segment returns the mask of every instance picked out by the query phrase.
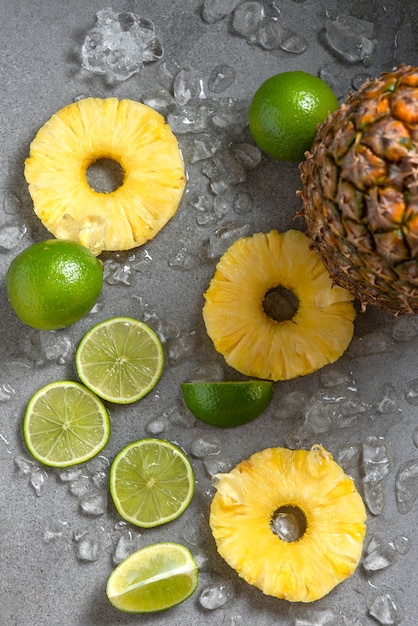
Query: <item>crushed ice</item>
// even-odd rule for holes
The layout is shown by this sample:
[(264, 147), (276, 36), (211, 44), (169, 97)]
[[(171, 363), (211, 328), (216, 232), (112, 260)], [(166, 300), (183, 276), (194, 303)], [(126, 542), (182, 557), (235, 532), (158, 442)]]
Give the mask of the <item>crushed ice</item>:
[(163, 55), (163, 47), (155, 32), (153, 21), (131, 12), (116, 13), (109, 7), (96, 12), (96, 23), (86, 36), (81, 49), (82, 59), (82, 67), (94, 73), (104, 75), (110, 81), (122, 81), (141, 71), (144, 64), (161, 59)]

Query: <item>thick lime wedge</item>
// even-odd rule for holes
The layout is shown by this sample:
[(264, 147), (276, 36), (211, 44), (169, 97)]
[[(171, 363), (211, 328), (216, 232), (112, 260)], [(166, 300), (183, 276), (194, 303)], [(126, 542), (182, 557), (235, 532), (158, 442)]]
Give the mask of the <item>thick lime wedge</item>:
[(273, 385), (272, 381), (254, 380), (246, 381), (185, 382), (181, 386), (185, 403), (194, 416), (202, 421), (212, 425), (223, 427), (230, 427), (242, 425), (255, 419), (265, 411), (272, 399)]
[(107, 596), (114, 607), (122, 611), (133, 613), (155, 612), (165, 610), (182, 602), (192, 595), (198, 585), (198, 571), (196, 563), (188, 548), (175, 543), (157, 543), (141, 549), (128, 557), (117, 566), (108, 579), (106, 590)]

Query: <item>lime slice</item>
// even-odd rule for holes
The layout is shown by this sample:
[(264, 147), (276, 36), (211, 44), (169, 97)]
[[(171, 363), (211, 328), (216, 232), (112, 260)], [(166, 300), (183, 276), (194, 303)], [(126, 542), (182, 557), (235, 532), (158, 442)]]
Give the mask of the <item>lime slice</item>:
[(153, 389), (162, 374), (164, 358), (161, 342), (155, 332), (147, 325), (134, 319), (125, 317), (115, 317), (102, 322), (90, 329), (82, 339), (77, 349), (76, 356), (76, 367), (79, 378), (86, 386), (102, 398), (113, 403), (125, 404), (137, 401)]
[(60, 381), (51, 383), (40, 389), (33, 395), (28, 404), (23, 421), (23, 432), (24, 440), (29, 451), (37, 460), (46, 465), (56, 467), (65, 467), (85, 462), (101, 451), (107, 443), (110, 433), (110, 426), (108, 413), (100, 400), (90, 391), (80, 384), (72, 381)]
[(121, 516), (126, 520), (140, 527), (154, 527), (175, 519), (187, 508), (193, 495), (194, 487), (194, 476), (190, 461), (180, 448), (165, 440), (147, 438), (132, 443), (127, 446), (117, 455), (112, 464), (110, 472), (110, 491), (116, 508)]
[(185, 403), (194, 416), (202, 421), (212, 425), (223, 427), (230, 427), (242, 425), (253, 420), (263, 413), (270, 403), (273, 392), (273, 381), (249, 380), (246, 381), (185, 382), (181, 386)]
[(129, 556), (117, 566), (108, 579), (106, 591), (109, 600), (114, 607), (125, 612), (136, 613), (155, 612), (165, 610), (182, 602), (191, 596), (197, 588), (198, 582), (198, 569), (195, 561), (189, 550), (184, 546), (174, 543), (157, 543), (141, 549)]

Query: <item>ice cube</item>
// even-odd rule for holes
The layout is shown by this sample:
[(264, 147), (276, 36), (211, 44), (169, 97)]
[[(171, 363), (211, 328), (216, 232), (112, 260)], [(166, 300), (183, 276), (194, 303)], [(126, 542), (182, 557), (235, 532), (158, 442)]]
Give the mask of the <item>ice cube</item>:
[(208, 434), (204, 434), (200, 435), (196, 435), (191, 441), (190, 444), (190, 452), (193, 457), (198, 458), (204, 458), (209, 455), (216, 455), (220, 453), (221, 449), (220, 445), (220, 441), (214, 435)]
[(254, 169), (261, 163), (262, 154), (258, 147), (252, 144), (242, 142), (240, 143), (236, 143), (231, 146), (232, 153), (237, 160), (242, 164), (245, 169), (250, 170)]
[(220, 473), (224, 473), (228, 472), (231, 468), (231, 464), (230, 460), (226, 456), (221, 453), (211, 453), (206, 455), (203, 459), (203, 464), (209, 476), (212, 477)]
[(307, 605), (299, 605), (295, 604), (290, 607), (289, 614), (292, 626), (342, 626), (342, 622), (338, 613), (330, 608), (319, 608)]
[(376, 484), (385, 478), (386, 478), (390, 471), (392, 465), (388, 447), (384, 441), (377, 437), (368, 437), (363, 445), (363, 481), (367, 483)]
[(176, 105), (175, 101), (173, 97), (170, 92), (163, 87), (159, 87), (145, 94), (142, 99), (143, 103), (158, 111), (164, 115)]
[(0, 382), (0, 402), (7, 402), (12, 399), (15, 395), (15, 391), (11, 385), (7, 383), (6, 383), (1, 384)]
[(256, 44), (262, 48), (268, 50), (278, 49), (281, 43), (284, 30), (282, 26), (276, 18), (266, 17), (259, 22), (257, 30), (255, 34), (249, 37), (249, 42)]
[(376, 46), (376, 41), (373, 37), (374, 29), (374, 24), (365, 20), (347, 15), (339, 15), (335, 20), (327, 19), (325, 26), (325, 39), (330, 48), (341, 58), (347, 62), (356, 63), (362, 61), (366, 64), (370, 63), (372, 57)]
[(138, 540), (139, 534), (137, 535), (129, 530), (121, 534), (117, 543), (112, 559), (115, 566), (121, 562), (131, 554), (138, 548)]
[(404, 463), (399, 469), (396, 475), (395, 486), (395, 491), (397, 506), (399, 513), (405, 514), (411, 510), (418, 496), (418, 459), (413, 459)]
[(290, 53), (295, 54), (301, 54), (307, 50), (309, 44), (305, 37), (301, 34), (296, 32), (289, 28), (284, 28), (281, 37), (279, 46), (283, 50)]
[(34, 467), (30, 472), (29, 482), (38, 497), (42, 495), (45, 489), (47, 479), (48, 475), (46, 471), (40, 467)]
[(203, 97), (203, 81), (201, 76), (193, 66), (188, 66), (181, 69), (176, 75), (174, 79), (173, 90), (174, 99), (180, 107), (183, 107), (194, 102)]
[(233, 242), (239, 238), (248, 235), (250, 228), (249, 224), (245, 223), (244, 224), (232, 221), (223, 223), (223, 226), (217, 229), (211, 234), (209, 239), (208, 256), (211, 259), (215, 259), (223, 255)]
[(232, 85), (235, 79), (235, 73), (234, 69), (230, 66), (226, 64), (220, 64), (213, 68), (213, 69), (210, 73), (208, 80), (208, 89), (214, 93), (219, 93), (225, 91), (228, 87)]
[(368, 356), (373, 354), (384, 353), (388, 351), (392, 347), (393, 343), (392, 338), (382, 331), (373, 331), (362, 337), (358, 337), (354, 339), (347, 350), (347, 354), (351, 357), (355, 358)]
[(370, 512), (374, 515), (379, 515), (383, 512), (386, 502), (386, 493), (384, 484), (381, 482), (375, 484), (371, 483), (363, 482), (363, 494), (366, 505)]
[(82, 532), (76, 533), (74, 537), (76, 544), (75, 551), (78, 559), (83, 562), (96, 562), (99, 558), (101, 545), (98, 537), (91, 532), (83, 531)]
[(9, 251), (15, 248), (19, 245), (23, 238), (27, 233), (27, 229), (26, 225), (16, 220), (15, 220), (2, 224), (0, 227), (0, 251), (3, 250)]
[(255, 33), (261, 20), (264, 18), (264, 8), (262, 3), (255, 1), (248, 1), (250, 2), (245, 2), (236, 8), (233, 15), (232, 28), (233, 30), (242, 36), (247, 38)]
[(395, 318), (392, 330), (392, 335), (395, 341), (402, 342), (408, 342), (418, 335), (418, 315), (406, 315)]
[(204, 587), (200, 594), (199, 599), (200, 605), (204, 608), (210, 610), (217, 609), (232, 601), (234, 594), (232, 585), (227, 581), (223, 582), (210, 584)]
[(403, 614), (402, 608), (401, 608), (397, 599), (396, 600), (392, 591), (393, 590), (385, 589), (376, 593), (368, 606), (368, 610), (371, 616), (380, 624), (385, 626), (398, 624), (402, 620)]
[(158, 415), (148, 420), (145, 425), (145, 430), (148, 434), (156, 436), (164, 433), (167, 429), (169, 425), (169, 421), (167, 415)]
[(398, 560), (398, 554), (393, 544), (385, 541), (380, 536), (374, 536), (370, 541), (366, 549), (362, 563), (364, 568), (368, 572), (373, 572), (388, 568)]
[(219, 20), (232, 13), (236, 7), (240, 4), (241, 0), (204, 0), (202, 11), (202, 17), (205, 22), (209, 23), (213, 23)]
[(295, 390), (283, 394), (277, 404), (272, 417), (279, 420), (295, 419), (294, 418), (302, 417), (304, 411), (304, 407), (307, 401), (307, 397), (305, 393), (300, 391)]
[(224, 374), (222, 366), (218, 363), (212, 362), (202, 362), (190, 371), (187, 376), (187, 382), (197, 382), (216, 381), (220, 381), (224, 380)]
[(81, 511), (87, 515), (94, 517), (102, 515), (106, 512), (107, 506), (107, 494), (105, 491), (92, 489), (88, 491), (80, 497), (80, 507)]
[(414, 406), (418, 406), (418, 379), (414, 379), (406, 382), (404, 393), (406, 401), (410, 404)]
[(169, 266), (179, 270), (189, 271), (197, 268), (201, 264), (201, 260), (198, 255), (194, 254), (188, 250), (184, 245), (179, 248), (169, 260)]
[(163, 47), (155, 33), (153, 21), (130, 12), (116, 13), (109, 7), (96, 12), (96, 25), (87, 34), (84, 40), (81, 51), (83, 68), (97, 74), (105, 75), (109, 81), (123, 81), (142, 70), (144, 63), (155, 61), (163, 57)]

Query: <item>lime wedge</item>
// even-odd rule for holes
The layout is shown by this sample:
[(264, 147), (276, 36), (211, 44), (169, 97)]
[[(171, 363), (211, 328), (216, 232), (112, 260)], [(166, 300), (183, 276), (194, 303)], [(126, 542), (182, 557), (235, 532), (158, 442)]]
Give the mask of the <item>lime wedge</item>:
[(46, 465), (56, 467), (65, 467), (85, 462), (101, 451), (107, 443), (110, 433), (110, 426), (108, 413), (102, 403), (97, 396), (80, 384), (72, 381), (60, 381), (51, 383), (40, 389), (33, 395), (28, 404), (23, 421), (23, 432), (24, 440), (29, 451), (37, 460)]
[(273, 391), (273, 381), (249, 380), (246, 381), (185, 382), (181, 386), (184, 399), (186, 405), (195, 417), (209, 424), (221, 427), (230, 427), (242, 425), (253, 420), (263, 413), (271, 402)]
[(77, 349), (76, 356), (76, 367), (79, 378), (85, 385), (103, 399), (114, 403), (125, 404), (137, 401), (153, 389), (162, 374), (164, 358), (161, 342), (155, 332), (147, 325), (134, 319), (125, 317), (115, 317), (102, 322), (90, 329), (82, 339)]
[(116, 508), (121, 516), (126, 520), (140, 527), (154, 527), (173, 520), (179, 516), (188, 506), (192, 498), (194, 490), (194, 474), (189, 460), (182, 450), (168, 441), (149, 438), (134, 442), (125, 447), (115, 458), (110, 469), (110, 491)]
[(198, 569), (195, 561), (189, 550), (180, 544), (172, 543), (157, 543), (141, 549), (131, 555), (121, 562), (111, 574), (107, 583), (106, 592), (109, 600), (113, 606), (121, 611), (133, 613), (141, 613), (162, 611), (181, 603), (192, 595), (198, 586)]

